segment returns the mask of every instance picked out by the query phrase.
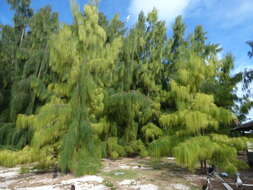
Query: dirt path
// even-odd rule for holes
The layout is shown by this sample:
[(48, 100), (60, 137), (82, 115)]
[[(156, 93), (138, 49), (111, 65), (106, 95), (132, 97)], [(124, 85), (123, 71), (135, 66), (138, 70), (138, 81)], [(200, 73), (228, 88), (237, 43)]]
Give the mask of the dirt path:
[[(125, 158), (114, 161), (103, 158), (103, 167), (97, 175), (89, 176), (89, 175), (77, 178), (71, 175), (58, 175), (58, 177), (54, 178), (52, 173), (38, 174), (30, 173), (24, 174), (20, 174), (20, 168), (0, 168), (0, 190), (69, 190), (71, 185), (75, 185), (76, 190), (140, 190), (197, 190), (201, 188), (205, 180), (205, 176), (197, 175), (193, 174), (188, 171), (177, 166), (173, 158), (167, 158), (158, 163), (153, 163), (150, 159), (130, 158)], [(253, 170), (246, 170), (241, 172), (242, 178), (250, 184), (253, 179)], [(213, 190), (220, 190), (224, 189), (218, 180), (212, 179)], [(230, 183), (233, 178), (227, 178), (226, 180)]]

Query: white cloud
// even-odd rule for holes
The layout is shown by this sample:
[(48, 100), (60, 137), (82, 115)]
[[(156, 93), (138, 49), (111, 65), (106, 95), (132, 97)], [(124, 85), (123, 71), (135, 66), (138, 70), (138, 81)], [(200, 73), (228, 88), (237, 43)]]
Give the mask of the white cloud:
[(227, 28), (237, 26), (237, 25), (246, 21), (251, 18), (252, 18), (253, 4), (253, 0), (200, 0), (196, 0), (195, 7), (191, 7), (191, 8), (187, 10), (187, 17), (191, 18), (192, 17), (204, 18), (208, 21), (210, 22), (210, 21), (220, 25), (221, 26)]
[(133, 15), (136, 18), (138, 14), (142, 11), (146, 14), (150, 12), (155, 7), (158, 11), (159, 18), (166, 21), (168, 23), (172, 23), (177, 16), (180, 15), (184, 14), (184, 12), (191, 2), (195, 1), (197, 0), (131, 0), (130, 6), (129, 9), (129, 14)]
[(128, 12), (136, 19), (140, 11), (144, 11), (145, 14), (149, 13), (155, 7), (159, 12), (159, 18), (166, 21), (169, 24), (173, 22), (177, 15), (183, 15), (188, 18), (194, 18), (192, 17), (202, 18), (206, 18), (210, 23), (210, 21), (214, 23), (218, 24), (223, 27), (232, 27), (237, 25), (252, 17), (253, 5), (253, 0), (193, 0), (131, 0)]

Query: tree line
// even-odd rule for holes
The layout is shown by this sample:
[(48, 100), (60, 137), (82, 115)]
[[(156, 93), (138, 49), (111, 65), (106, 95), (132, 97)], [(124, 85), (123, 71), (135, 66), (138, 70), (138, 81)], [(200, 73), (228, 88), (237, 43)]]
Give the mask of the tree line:
[(197, 169), (199, 161), (203, 167), (207, 164), (215, 164), (220, 168), (232, 173), (248, 165), (237, 159), (238, 151), (246, 149), (247, 137), (232, 137), (230, 132), (237, 122), (245, 120), (251, 106), (250, 91), (242, 97), (237, 94), (238, 84), (243, 83), (246, 93), (250, 82), (248, 73), (231, 74), (234, 67), (234, 58), (232, 54), (228, 54), (223, 57), (218, 56), (221, 51), (220, 45), (209, 42), (202, 26), (198, 25), (192, 33), (186, 36), (185, 32), (186, 28), (181, 16), (177, 17), (172, 27), (173, 33), (169, 36), (165, 22), (160, 20), (155, 9), (148, 14), (140, 13), (137, 22), (128, 29), (116, 14), (110, 21), (92, 2), (84, 6), (84, 10), (80, 11), (78, 5), (72, 0), (73, 24), (60, 24), (57, 13), (53, 12), (48, 5), (35, 12), (30, 8), (30, 0), (7, 0), (14, 12), (13, 25), (1, 25), (0, 36), (0, 164), (6, 166), (35, 162), (38, 169), (57, 167), (63, 172), (72, 172), (78, 175), (97, 172), (101, 165), (100, 160), (105, 157), (115, 159), (125, 156), (150, 156), (156, 159), (170, 155), (175, 156), (178, 164), (191, 170)]

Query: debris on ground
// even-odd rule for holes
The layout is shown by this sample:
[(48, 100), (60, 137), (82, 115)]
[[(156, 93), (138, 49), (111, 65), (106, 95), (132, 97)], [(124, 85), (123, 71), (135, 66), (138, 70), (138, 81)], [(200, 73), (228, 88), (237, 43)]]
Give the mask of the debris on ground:
[[(72, 175), (65, 175), (59, 174), (56, 178), (52, 178), (52, 172), (40, 174), (36, 173), (21, 173), (20, 170), (23, 167), (9, 168), (0, 168), (0, 190), (70, 190), (71, 185), (75, 185), (75, 190), (161, 190), (200, 190), (206, 179), (206, 176), (192, 173), (185, 169), (178, 167), (174, 159), (165, 158), (158, 163), (154, 169), (152, 160), (148, 158), (144, 159), (138, 158), (125, 158), (114, 161), (116, 160), (102, 159), (103, 167), (97, 175), (87, 175), (77, 178)], [(253, 184), (253, 173), (252, 169), (247, 169), (249, 170), (240, 171), (242, 180), (248, 184)], [(219, 190), (224, 188), (221, 182), (217, 177), (213, 177), (211, 180), (213, 190)], [(223, 179), (229, 184), (234, 182), (234, 176), (229, 176)], [(245, 187), (245, 190), (252, 188), (253, 187)]]

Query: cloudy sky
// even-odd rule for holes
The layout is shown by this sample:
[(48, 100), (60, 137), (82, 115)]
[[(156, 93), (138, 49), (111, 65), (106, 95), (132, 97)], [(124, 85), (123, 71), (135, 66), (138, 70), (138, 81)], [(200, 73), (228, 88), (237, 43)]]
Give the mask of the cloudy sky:
[[(146, 14), (155, 7), (159, 10), (159, 15), (160, 19), (165, 20), (168, 27), (168, 31), (171, 31), (171, 26), (176, 16), (182, 15), (187, 26), (187, 32), (188, 34), (193, 31), (195, 26), (199, 24), (203, 25), (204, 28), (207, 33), (208, 39), (212, 42), (221, 44), (224, 50), (222, 54), (230, 52), (234, 54), (236, 59), (236, 66), (234, 72), (240, 71), (246, 68), (253, 68), (253, 60), (250, 60), (247, 55), (249, 48), (245, 42), (253, 38), (253, 0), (101, 0), (100, 5), (100, 10), (102, 11), (110, 18), (116, 13), (120, 14), (122, 21), (126, 21), (129, 17), (128, 26), (129, 28), (136, 20), (138, 14), (142, 9)], [(72, 19), (69, 4), (69, 0), (32, 0), (32, 7), (36, 10), (48, 4), (52, 6), (53, 10), (59, 12), (60, 19), (62, 22), (71, 23)], [(5, 0), (0, 0), (0, 24), (10, 24), (13, 12), (9, 10), (9, 7)], [(82, 7), (88, 0), (77, 0)]]

